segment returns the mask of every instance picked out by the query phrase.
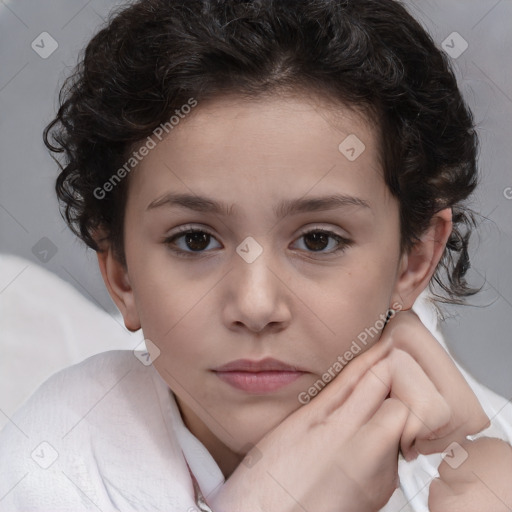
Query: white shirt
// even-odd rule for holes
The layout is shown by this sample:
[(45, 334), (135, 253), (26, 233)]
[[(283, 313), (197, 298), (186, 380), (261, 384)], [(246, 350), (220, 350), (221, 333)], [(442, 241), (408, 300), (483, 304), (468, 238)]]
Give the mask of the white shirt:
[(221, 471), (206, 449), (185, 427), (169, 388), (152, 366), (144, 366), (132, 351), (115, 350), (93, 356), (50, 377), (31, 397), (4, 428), (0, 435), (0, 511), (65, 511), (100, 510), (104, 512), (141, 510), (186, 512), (195, 508), (192, 482), (185, 462), (186, 458), (203, 492), (207, 494), (224, 481)]
[[(50, 377), (13, 416), (0, 434), (0, 511), (66, 511), (99, 510), (103, 512), (118, 511), (136, 511), (196, 512), (193, 486), (185, 459), (188, 463), (204, 495), (208, 496), (224, 482), (222, 472), (205, 447), (185, 426), (171, 391), (152, 365), (146, 366), (129, 350), (114, 350), (93, 356)], [(436, 473), (441, 455), (421, 456), (410, 464), (401, 459), (399, 466), (402, 492), (397, 491), (383, 510), (387, 512), (402, 510), (427, 511), (428, 485)], [(512, 409), (505, 400), (470, 379), (470, 383), (482, 402), (493, 423), (488, 434), (512, 441)]]

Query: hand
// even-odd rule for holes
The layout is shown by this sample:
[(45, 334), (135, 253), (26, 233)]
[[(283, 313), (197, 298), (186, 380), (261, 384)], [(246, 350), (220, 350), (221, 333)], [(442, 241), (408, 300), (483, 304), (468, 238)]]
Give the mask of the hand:
[(428, 506), (431, 512), (510, 512), (512, 508), (512, 447), (507, 443), (498, 439), (482, 437), (473, 442), (469, 441), (463, 442), (455, 455), (454, 463), (467, 451), (467, 458), (460, 466), (456, 465), (452, 468), (447, 457), (439, 467), (440, 478), (434, 479), (430, 486)]
[[(420, 404), (415, 405), (401, 440), (401, 448), (406, 459), (412, 458), (414, 452), (429, 454), (443, 451), (453, 441), (464, 442), (467, 435), (475, 434), (488, 427), (490, 423), (477, 398), (449, 355), (423, 324), (413, 310), (399, 312), (387, 325), (379, 342), (381, 343), (388, 339), (392, 346), (407, 353), (420, 365), (426, 375), (446, 402), (450, 411), (449, 421), (437, 430)], [(397, 399), (405, 399), (398, 390), (394, 390)], [(403, 376), (412, 384), (412, 375), (410, 380)]]
[(241, 510), (287, 512), (309, 510), (317, 512), (375, 512), (384, 506), (397, 486), (397, 462), (399, 446), (409, 458), (414, 457), (414, 446), (421, 453), (434, 453), (438, 442), (443, 450), (452, 439), (480, 431), (489, 423), (474, 395), (448, 355), (413, 312), (402, 312), (387, 325), (381, 338), (375, 345), (352, 361), (315, 399), (290, 415), (276, 428), (265, 436), (252, 451), (257, 452), (261, 458), (252, 468), (241, 463), (210, 503), (216, 512), (233, 512)]
[[(239, 512), (243, 510), (254, 512), (341, 512), (376, 512), (387, 502), (398, 484), (397, 465), (399, 440), (409, 413), (407, 407), (397, 399), (387, 397), (390, 388), (391, 368), (404, 364), (391, 355), (384, 361), (376, 362), (376, 353), (367, 352), (353, 362), (312, 401), (290, 415), (275, 429), (266, 435), (247, 455), (259, 460), (252, 468), (241, 463), (213, 499), (207, 499), (214, 512)], [(432, 415), (444, 405), (440, 400), (433, 400)]]

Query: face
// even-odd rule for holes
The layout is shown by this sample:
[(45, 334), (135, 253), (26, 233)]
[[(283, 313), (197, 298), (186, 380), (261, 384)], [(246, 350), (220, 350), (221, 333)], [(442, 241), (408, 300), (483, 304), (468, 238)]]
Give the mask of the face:
[[(127, 272), (137, 318), (145, 335), (161, 351), (153, 364), (175, 394), (186, 423), (200, 439), (212, 439), (234, 452), (242, 452), (304, 403), (306, 391), (347, 352), (365, 329), (382, 328), (382, 316), (393, 303), (400, 262), (399, 204), (388, 192), (379, 162), (378, 139), (373, 125), (350, 109), (303, 97), (271, 98), (251, 101), (228, 97), (200, 104), (160, 143), (150, 151), (130, 177), (125, 222), (125, 245)], [(269, 358), (289, 366), (256, 366)], [(359, 342), (360, 354), (378, 339), (369, 337), (366, 346)], [(354, 134), (366, 147), (358, 157), (361, 146), (354, 145)], [(226, 373), (218, 369), (233, 362)]]

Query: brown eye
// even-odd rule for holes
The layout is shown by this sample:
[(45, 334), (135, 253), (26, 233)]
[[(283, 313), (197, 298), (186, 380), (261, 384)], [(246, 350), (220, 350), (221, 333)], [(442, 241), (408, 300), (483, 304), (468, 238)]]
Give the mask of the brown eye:
[(330, 236), (323, 232), (312, 232), (304, 235), (305, 244), (310, 250), (316, 251), (323, 250), (328, 244)]
[(202, 232), (192, 232), (184, 235), (184, 240), (187, 247), (193, 251), (200, 251), (206, 249), (209, 243), (210, 239), (210, 235), (206, 233)]
[(326, 255), (345, 250), (349, 246), (353, 243), (351, 241), (331, 231), (315, 229), (305, 233), (303, 233), (299, 240), (304, 240), (301, 249), (307, 252), (314, 253), (324, 254)]
[[(214, 237), (209, 233), (203, 230), (197, 229), (186, 229), (165, 239), (164, 242), (175, 253), (185, 256), (190, 256), (194, 253), (200, 254), (207, 251), (212, 241), (216, 241)], [(213, 248), (220, 248), (220, 243), (218, 246)]]

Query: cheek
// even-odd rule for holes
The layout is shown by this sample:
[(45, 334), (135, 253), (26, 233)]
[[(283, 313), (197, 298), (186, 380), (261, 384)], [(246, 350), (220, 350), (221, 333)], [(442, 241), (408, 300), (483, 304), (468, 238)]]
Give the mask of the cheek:
[(201, 300), (215, 283), (212, 275), (207, 277), (195, 275), (189, 270), (190, 264), (172, 258), (163, 245), (149, 244), (149, 248), (144, 248), (143, 244), (127, 243), (127, 261), (130, 272), (130, 278), (135, 298), (136, 305), (144, 332), (147, 337), (166, 338), (169, 333), (175, 331), (180, 324), (190, 322), (189, 318), (197, 309), (201, 309)]
[(208, 332), (208, 328), (205, 324), (204, 308), (206, 303), (203, 298), (206, 292), (205, 286), (195, 282), (180, 283), (179, 279), (173, 281), (172, 285), (167, 286), (163, 281), (148, 281), (135, 289), (136, 301), (142, 328), (145, 336), (155, 342), (159, 347), (174, 348), (182, 351), (185, 346), (189, 352), (196, 344), (189, 343), (192, 339), (196, 340), (200, 339), (198, 333)]
[(392, 284), (389, 274), (379, 265), (366, 265), (362, 263), (355, 268), (337, 273), (331, 281), (328, 288), (324, 287), (317, 291), (314, 299), (316, 304), (322, 304), (321, 313), (326, 323), (336, 335), (331, 337), (325, 352), (330, 354), (330, 358), (344, 352), (355, 340), (360, 346), (362, 352), (371, 346), (380, 336), (380, 332), (384, 325), (383, 320), (390, 305), (389, 298), (391, 294)]
[(318, 296), (319, 302), (332, 306), (341, 304), (349, 310), (356, 317), (364, 316), (364, 311), (371, 310), (382, 306), (382, 301), (387, 302), (392, 285), (391, 273), (388, 265), (373, 258), (366, 258), (360, 253), (344, 268), (332, 272), (327, 283), (325, 283), (321, 290), (323, 296)]
[(174, 374), (179, 374), (188, 368), (203, 364), (208, 345), (213, 341), (208, 335), (211, 331), (211, 308), (214, 295), (211, 291), (212, 283), (190, 279), (172, 265), (157, 265), (149, 258), (146, 264), (140, 268), (133, 286), (144, 337), (152, 341), (161, 350), (158, 362)]

